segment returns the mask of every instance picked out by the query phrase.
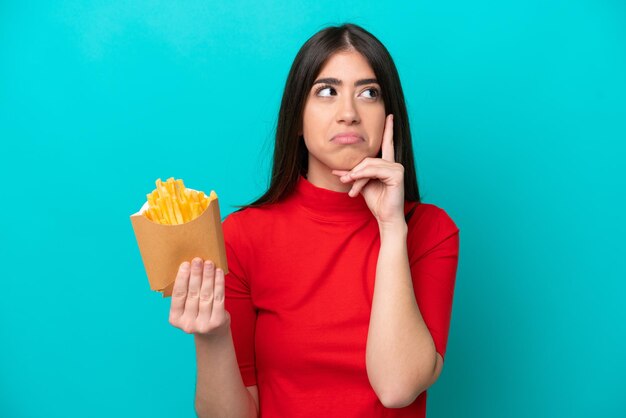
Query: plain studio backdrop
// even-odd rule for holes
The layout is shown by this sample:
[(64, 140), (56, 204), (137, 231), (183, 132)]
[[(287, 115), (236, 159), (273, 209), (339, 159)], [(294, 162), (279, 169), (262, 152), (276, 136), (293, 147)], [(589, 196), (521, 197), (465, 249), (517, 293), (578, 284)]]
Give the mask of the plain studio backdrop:
[(383, 41), (398, 67), (410, 115), (419, 183), (424, 201), (444, 208), (460, 228), (461, 250), (446, 363), (439, 381), (429, 390), (428, 417), (625, 417), (626, 358), (625, 261), (626, 5), (620, 0), (529, 1), (359, 2), (61, 1), (4, 1), (0, 3), (0, 169), (2, 184), (0, 211), (0, 417), (169, 417), (194, 415), (195, 357), (193, 338), (168, 323), (170, 301), (150, 290), (129, 217), (141, 207), (157, 178), (182, 178), (188, 187), (218, 194), (223, 217), (259, 196), (268, 186), (275, 122), (288, 70), (301, 44), (323, 27), (351, 21), (362, 26)]

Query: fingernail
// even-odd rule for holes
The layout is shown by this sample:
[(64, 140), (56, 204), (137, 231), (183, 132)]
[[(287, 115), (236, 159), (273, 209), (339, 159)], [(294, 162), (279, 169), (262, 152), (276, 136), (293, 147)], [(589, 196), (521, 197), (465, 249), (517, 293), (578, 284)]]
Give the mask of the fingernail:
[(214, 265), (211, 261), (206, 261), (205, 263), (205, 267), (209, 268), (210, 269), (211, 269), (215, 266)]
[(186, 261), (182, 263), (180, 267), (182, 270), (186, 270), (189, 269), (189, 262)]
[(199, 259), (194, 259), (193, 261), (193, 265), (194, 267), (198, 267), (202, 264), (201, 263)]

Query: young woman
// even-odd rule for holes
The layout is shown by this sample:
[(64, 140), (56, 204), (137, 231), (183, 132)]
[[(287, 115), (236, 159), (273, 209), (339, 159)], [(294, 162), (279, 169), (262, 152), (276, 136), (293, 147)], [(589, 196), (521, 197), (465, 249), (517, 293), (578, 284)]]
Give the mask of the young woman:
[(420, 202), (408, 118), (397, 70), (387, 50), (373, 35), (353, 24), (326, 28), (309, 39), (298, 52), (288, 76), (279, 113), (270, 189), (258, 200), (229, 215), (223, 222), (229, 272), (227, 276), (209, 260), (194, 259), (181, 265), (173, 290), (170, 323), (195, 336), (198, 369), (195, 408), (199, 416), (284, 418), (303, 417), (345, 418), (382, 417), (425, 417), (427, 389), (436, 381), (442, 370), (449, 329), (459, 247), (459, 229), (442, 208)]

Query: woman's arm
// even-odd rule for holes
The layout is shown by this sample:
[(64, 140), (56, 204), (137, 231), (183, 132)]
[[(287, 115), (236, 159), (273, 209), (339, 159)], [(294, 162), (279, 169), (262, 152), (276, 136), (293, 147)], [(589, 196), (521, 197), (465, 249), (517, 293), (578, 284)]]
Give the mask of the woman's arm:
[(180, 266), (173, 287), (169, 321), (172, 325), (194, 336), (197, 359), (197, 379), (195, 405), (196, 412), (200, 417), (253, 418), (258, 417), (256, 392), (249, 392), (244, 385), (237, 361), (232, 334), (230, 313), (225, 309), (225, 278), (223, 269), (217, 268), (211, 260), (204, 260), (196, 256), (191, 263), (185, 261)]
[[(404, 167), (395, 161), (395, 149), (393, 141), (393, 115), (389, 114), (386, 119), (381, 148), (381, 158), (365, 158), (350, 170), (331, 170), (344, 183), (354, 182), (348, 196), (361, 194), (378, 222), (380, 235), (380, 245), (366, 350), (366, 370), (371, 384), (383, 404), (388, 407), (403, 407), (413, 402), (417, 396), (435, 382), (441, 372), (443, 360), (437, 349), (444, 353), (447, 326), (443, 324), (452, 294), (450, 274), (455, 274), (457, 257), (444, 256), (445, 262), (441, 265), (439, 255), (422, 266), (426, 273), (415, 273), (428, 280), (428, 275), (436, 274), (433, 295), (441, 306), (436, 307), (434, 317), (427, 309), (423, 312), (429, 314), (429, 325), (433, 330), (433, 322), (438, 323), (441, 334), (434, 340), (417, 304), (417, 295), (413, 287), (412, 268), (407, 249), (408, 226), (404, 218)], [(421, 306), (429, 305), (432, 301), (420, 299)], [(443, 279), (437, 280), (441, 277), (437, 270), (443, 271)], [(458, 245), (458, 238), (450, 243)], [(447, 220), (449, 226), (454, 224)], [(454, 251), (458, 254), (458, 247)]]
[(197, 380), (195, 400), (195, 409), (199, 417), (224, 418), (255, 418), (259, 417), (258, 408), (258, 402), (244, 385), (238, 366), (231, 331), (229, 325), (227, 334), (223, 334), (215, 336), (194, 335), (197, 361)]
[(366, 350), (366, 363), (369, 380), (382, 403), (387, 407), (396, 408), (408, 405), (414, 401), (416, 397), (435, 381), (441, 371), (442, 364), (438, 363), (438, 357), (433, 340), (419, 310), (414, 293), (407, 250), (407, 226), (405, 222), (390, 225), (380, 226), (381, 245), (377, 264), (375, 284)]

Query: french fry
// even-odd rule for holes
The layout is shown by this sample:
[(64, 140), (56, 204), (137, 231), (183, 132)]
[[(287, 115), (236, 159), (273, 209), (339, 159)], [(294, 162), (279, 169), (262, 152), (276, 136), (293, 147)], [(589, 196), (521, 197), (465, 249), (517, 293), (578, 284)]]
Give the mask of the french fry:
[(171, 196), (168, 195), (164, 197), (164, 198), (167, 209), (168, 220), (170, 224), (175, 224), (176, 222), (176, 216), (174, 212)]
[(185, 222), (181, 211), (180, 209), (179, 202), (176, 200), (178, 199), (173, 199), (173, 205), (174, 211), (176, 218), (176, 223), (178, 224), (182, 224)]
[(175, 196), (176, 192), (175, 194), (174, 180), (173, 177), (169, 177), (171, 178), (168, 178), (165, 184), (166, 187), (168, 191), (171, 196)]
[(161, 213), (161, 218), (165, 224), (170, 224), (169, 219), (167, 215), (167, 209), (165, 201), (165, 199), (161, 197), (160, 196), (157, 200), (157, 204), (160, 209)]
[(160, 223), (160, 216), (158, 212), (157, 213), (158, 207), (152, 207), (149, 209), (150, 219), (152, 220)]
[(186, 197), (183, 191), (184, 191), (184, 184), (181, 178), (175, 181), (175, 183), (176, 191), (178, 199), (182, 202), (186, 202)]
[(188, 201), (185, 201), (181, 203), (181, 211), (183, 214), (184, 222), (188, 222), (192, 220), (194, 218), (192, 218)]
[(217, 198), (217, 194), (213, 191), (208, 195), (201, 191), (186, 189), (183, 180), (170, 177), (164, 182), (160, 178), (155, 181), (156, 188), (150, 193), (146, 195), (148, 204), (148, 208), (144, 211), (144, 215), (153, 222), (168, 225), (174, 225), (186, 223), (200, 216), (208, 206), (211, 201)]
[(200, 215), (199, 205), (200, 204), (196, 202), (192, 202), (191, 205), (192, 217), (195, 218)]
[(156, 205), (156, 201), (153, 194), (151, 193), (149, 194), (147, 194), (147, 200), (149, 203), (151, 207), (157, 206)]
[(156, 190), (160, 197), (161, 196), (162, 197), (168, 194), (167, 190), (162, 182), (160, 178), (156, 180), (156, 184), (157, 188)]

